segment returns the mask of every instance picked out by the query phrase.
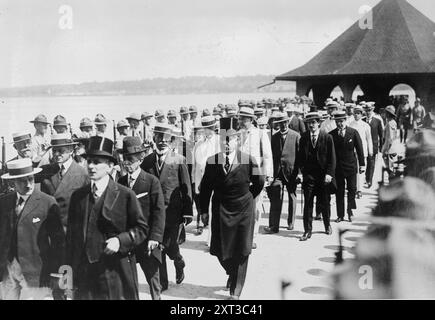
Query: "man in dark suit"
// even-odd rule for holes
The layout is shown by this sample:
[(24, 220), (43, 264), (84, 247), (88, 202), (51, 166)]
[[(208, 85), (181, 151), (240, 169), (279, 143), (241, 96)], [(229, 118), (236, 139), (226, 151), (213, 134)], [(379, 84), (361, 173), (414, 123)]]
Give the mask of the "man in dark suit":
[(184, 157), (171, 150), (171, 139), (173, 135), (171, 127), (165, 124), (160, 124), (155, 126), (154, 131), (154, 141), (156, 145), (156, 150), (145, 158), (141, 165), (143, 170), (159, 178), (163, 192), (166, 216), (164, 233), (163, 238), (163, 247), (162, 264), (160, 270), (160, 282), (164, 291), (168, 288), (168, 280), (166, 262), (166, 254), (174, 263), (176, 274), (176, 283), (179, 284), (184, 280), (184, 272), (185, 262), (180, 252), (178, 239), (183, 226), (191, 223), (193, 218), (192, 200), (191, 183), (187, 165)]
[(9, 173), (2, 175), (2, 179), (11, 180), (15, 191), (4, 195), (0, 197), (0, 300), (34, 299), (38, 300), (46, 298), (51, 295), (49, 287), (55, 289), (50, 273), (58, 273), (60, 267), (63, 263), (65, 244), (65, 236), (61, 223), (58, 206), (54, 198), (39, 191), (35, 190), (34, 175), (42, 169), (33, 169), (31, 160), (27, 158), (8, 162)]
[(345, 190), (345, 183), (347, 186), (348, 193), (347, 200), (347, 211), (350, 223), (353, 215), (352, 209), (356, 209), (356, 202), (355, 200), (357, 188), (357, 174), (363, 172), (365, 164), (364, 157), (364, 153), (361, 139), (357, 130), (346, 125), (346, 113), (343, 111), (337, 111), (332, 115), (338, 127), (329, 133), (333, 137), (336, 159), (336, 166), (335, 175), (337, 186), (336, 200), (337, 214), (338, 217), (336, 221), (338, 223), (344, 221), (345, 203), (344, 204)]
[(74, 191), (84, 186), (90, 182), (86, 169), (85, 169), (74, 161), (73, 158), (74, 146), (78, 144), (72, 140), (68, 134), (56, 134), (51, 137), (51, 141), (53, 160), (55, 163), (42, 166), (42, 172), (35, 176), (35, 180), (37, 183), (41, 183), (41, 191), (54, 197), (59, 205), (62, 223), (62, 224), (66, 232), (66, 229), (69, 205), (71, 196)]
[(365, 121), (370, 125), (371, 129), (371, 134), (373, 145), (373, 156), (368, 155), (367, 162), (366, 178), (367, 188), (371, 188), (373, 182), (373, 178), (377, 156), (381, 150), (383, 139), (383, 133), (384, 129), (383, 128), (382, 121), (378, 118), (374, 116), (374, 108), (375, 108), (373, 104), (369, 104), (365, 105), (366, 117)]
[(304, 208), (304, 233), (300, 240), (305, 241), (311, 238), (312, 232), (313, 210), (313, 200), (316, 195), (317, 201), (321, 202), (322, 213), (325, 231), (329, 235), (333, 234), (330, 225), (330, 195), (333, 191), (335, 182), (334, 178), (336, 163), (333, 138), (327, 133), (319, 128), (320, 120), (320, 115), (316, 112), (311, 112), (306, 115), (305, 120), (308, 124), (309, 131), (306, 132), (301, 136), (298, 159), (298, 166), (301, 170), (303, 175), (303, 187), (305, 203)]
[(67, 234), (67, 262), (72, 268), (74, 276), (75, 299), (84, 300), (139, 300), (136, 260), (134, 250), (146, 239), (148, 232), (148, 225), (144, 219), (140, 205), (133, 191), (113, 181), (109, 175), (116, 161), (113, 155), (113, 141), (101, 136), (90, 137), (88, 148), (85, 155), (88, 163), (88, 172), (91, 183), (75, 191), (71, 198), (68, 217)]
[(296, 213), (296, 194), (298, 169), (296, 165), (297, 163), (297, 154), (299, 147), (300, 134), (288, 128), (289, 119), (284, 113), (277, 115), (273, 123), (278, 125), (281, 130), (272, 136), (272, 146), (273, 164), (274, 180), (267, 189), (269, 198), (271, 202), (269, 220), (269, 227), (264, 228), (266, 233), (278, 233), (283, 200), (283, 188), (286, 187), (289, 201), (288, 208), (288, 217), (287, 222), (288, 226), (288, 230), (293, 230)]
[(140, 166), (145, 156), (146, 146), (142, 144), (141, 139), (137, 137), (126, 137), (123, 141), (123, 147), (122, 152), (124, 160), (123, 164), (128, 174), (119, 179), (118, 183), (132, 189), (135, 193), (140, 203), (145, 220), (150, 228), (149, 234), (147, 238), (136, 250), (136, 259), (140, 264), (149, 285), (151, 296), (153, 300), (160, 300), (161, 288), (159, 272), (159, 268), (162, 259), (161, 248), (160, 244), (163, 242), (163, 235), (165, 224), (165, 211), (163, 193), (158, 178), (142, 170)]
[(220, 136), (221, 152), (208, 158), (200, 189), (200, 206), (203, 221), (207, 221), (208, 217), (210, 198), (213, 192), (212, 205), (212, 217), (211, 221), (212, 235), (210, 249), (210, 253), (217, 257), (229, 277), (226, 285), (230, 290), (231, 298), (237, 300), (242, 292), (246, 276), (249, 255), (251, 254), (253, 242), (255, 219), (255, 199), (263, 189), (265, 178), (259, 170), (255, 158), (238, 150), (239, 139), (237, 129), (237, 118), (221, 118), (220, 123)]
[(295, 131), (301, 135), (302, 134), (306, 131), (306, 127), (304, 121), (299, 117), (295, 114), (295, 108), (294, 106), (290, 106), (286, 108), (287, 114), (289, 118), (288, 126), (291, 130)]

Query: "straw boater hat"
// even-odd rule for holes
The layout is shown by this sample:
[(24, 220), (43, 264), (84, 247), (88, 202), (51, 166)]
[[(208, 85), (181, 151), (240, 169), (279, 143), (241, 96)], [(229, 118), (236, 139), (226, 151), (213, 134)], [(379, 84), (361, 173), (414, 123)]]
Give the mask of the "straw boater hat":
[(211, 116), (206, 116), (201, 118), (201, 127), (204, 128), (212, 128), (216, 126), (216, 121), (215, 117)]
[(139, 113), (132, 113), (127, 117), (125, 118), (128, 120), (132, 120), (141, 121), (141, 117)]
[(258, 126), (263, 125), (267, 125), (268, 123), (268, 118), (266, 117), (262, 117), (257, 120), (257, 124)]
[(173, 132), (172, 127), (167, 124), (156, 124), (153, 130), (154, 133), (159, 133), (173, 135)]
[(80, 124), (80, 128), (91, 127), (93, 127), (93, 123), (90, 119), (85, 117), (86, 118), (81, 119)]
[(106, 124), (107, 126), (107, 121), (103, 114), (97, 114), (95, 118), (94, 123), (97, 125), (101, 125)]
[(364, 111), (362, 106), (360, 105), (356, 106), (354, 108), (354, 114), (355, 112), (359, 112), (363, 113), (363, 111)]
[(256, 118), (256, 117), (254, 113), (254, 109), (252, 107), (248, 106), (241, 106), (239, 112), (239, 117), (245, 117)]
[(273, 124), (281, 123), (282, 122), (289, 121), (290, 119), (286, 113), (284, 113), (278, 112), (280, 113), (276, 113), (274, 118), (273, 119)]
[(16, 143), (32, 139), (31, 134), (26, 132), (20, 132), (18, 133), (13, 133), (12, 138), (13, 136), (13, 143)]
[(214, 108), (213, 111), (213, 116), (220, 115), (222, 115), (222, 111), (220, 107), (218, 106)]
[(53, 134), (51, 137), (51, 145), (52, 149), (54, 147), (73, 146), (79, 144), (73, 140), (70, 136), (69, 134), (65, 133), (62, 134)]
[(333, 111), (332, 118), (334, 120), (346, 120), (347, 118), (347, 114), (343, 111), (335, 111), (334, 113)]
[(54, 119), (53, 122), (53, 126), (68, 126), (68, 122), (67, 124), (66, 119), (65, 117), (61, 115), (57, 115)]
[(347, 109), (351, 109), (350, 108), (354, 109), (356, 106), (356, 104), (354, 103), (346, 103), (345, 106)]
[(367, 103), (364, 107), (364, 109), (370, 110), (374, 110), (375, 108), (375, 102), (367, 102)]
[(154, 116), (148, 112), (144, 112), (143, 114), (142, 112), (141, 119), (142, 120), (144, 120), (148, 118), (152, 118)]
[(227, 109), (227, 114), (233, 116), (237, 114), (237, 106), (235, 105), (229, 105)]
[(120, 120), (117, 124), (117, 128), (119, 128), (130, 127), (129, 123), (125, 120)]
[(393, 116), (396, 117), (396, 111), (394, 106), (390, 105), (391, 106), (388, 106), (385, 108), (385, 112), (388, 113)]
[(50, 124), (47, 119), (45, 115), (41, 114), (37, 115), (33, 121), (30, 121), (30, 123), (35, 123)]
[(31, 159), (27, 158), (22, 158), (24, 159), (20, 159), (9, 161), (7, 164), (8, 173), (2, 175), (1, 178), (7, 180), (16, 179), (36, 174), (42, 171), (42, 169), (40, 168), (33, 168), (33, 165)]
[(138, 153), (145, 152), (150, 145), (148, 144), (144, 145), (139, 137), (135, 137), (129, 136), (123, 139), (123, 147), (121, 151), (122, 154), (127, 155), (137, 154)]
[(256, 116), (259, 115), (263, 115), (264, 113), (264, 109), (262, 107), (258, 107), (258, 106), (254, 108), (254, 113)]
[(334, 101), (330, 101), (326, 103), (326, 108), (328, 109), (332, 108), (336, 108), (338, 109), (340, 105), (336, 102)]
[(89, 142), (87, 150), (86, 148), (86, 153), (82, 155), (85, 159), (86, 158), (90, 156), (94, 156), (101, 157), (109, 159), (115, 163), (117, 162), (116, 158), (113, 155), (113, 148), (114, 144), (112, 140), (104, 137), (98, 136), (93, 136), (89, 138)]
[(310, 112), (306, 114), (305, 117), (304, 121), (307, 122), (312, 121), (310, 120), (315, 120), (320, 121), (321, 117), (319, 113), (317, 112)]

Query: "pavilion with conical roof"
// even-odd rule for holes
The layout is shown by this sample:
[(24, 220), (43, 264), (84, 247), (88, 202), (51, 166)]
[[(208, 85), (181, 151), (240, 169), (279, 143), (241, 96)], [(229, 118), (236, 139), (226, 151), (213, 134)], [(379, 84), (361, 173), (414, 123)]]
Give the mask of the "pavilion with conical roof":
[(378, 107), (384, 107), (389, 101), (389, 93), (396, 84), (406, 84), (412, 87), (425, 106), (429, 107), (435, 103), (435, 23), (411, 5), (405, 0), (383, 0), (372, 9), (373, 19), (373, 29), (361, 29), (358, 21), (307, 63), (296, 69), (276, 77), (275, 81), (296, 81), (297, 94), (301, 96), (306, 95), (312, 90), (314, 101), (319, 107), (330, 96), (333, 89), (338, 85), (342, 90), (346, 101), (350, 101), (355, 88), (359, 85), (363, 92), (366, 99), (376, 102)]

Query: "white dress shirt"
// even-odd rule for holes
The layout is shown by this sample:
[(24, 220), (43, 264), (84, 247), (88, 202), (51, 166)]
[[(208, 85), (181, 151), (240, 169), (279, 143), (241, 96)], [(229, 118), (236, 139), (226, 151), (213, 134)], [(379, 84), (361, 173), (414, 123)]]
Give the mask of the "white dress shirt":
[(94, 185), (96, 185), (97, 191), (96, 189), (96, 194), (98, 198), (102, 196), (108, 185), (110, 179), (109, 175), (107, 175), (105, 176), (99, 180), (92, 180), (91, 183), (91, 190), (92, 190)]
[(62, 170), (62, 166), (63, 164), (64, 170), (61, 175), (65, 175), (66, 173), (69, 169), (73, 161), (72, 157), (70, 157), (67, 161), (62, 164), (60, 164), (59, 166), (61, 171)]
[(138, 169), (131, 174), (128, 174), (128, 179), (129, 187), (132, 188), (133, 188), (134, 185), (141, 171), (141, 169), (139, 166)]

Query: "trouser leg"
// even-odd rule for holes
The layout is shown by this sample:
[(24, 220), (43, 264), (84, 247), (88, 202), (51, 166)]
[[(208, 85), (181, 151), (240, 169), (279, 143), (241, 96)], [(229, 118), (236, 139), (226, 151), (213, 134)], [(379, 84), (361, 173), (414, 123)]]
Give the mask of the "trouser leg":
[(279, 225), (282, 208), (282, 202), (283, 200), (281, 196), (282, 194), (282, 185), (280, 182), (276, 181), (275, 180), (275, 184), (268, 187), (268, 195), (270, 199), (270, 207), (269, 222), (269, 226), (270, 228), (278, 230), (279, 229)]
[(324, 186), (323, 181), (319, 180), (318, 179), (317, 184), (321, 186), (319, 192), (319, 199), (321, 200), (322, 204), (323, 211), (322, 212), (322, 219), (326, 230), (330, 225), (330, 204), (331, 196)]
[(313, 177), (307, 176), (303, 178), (304, 180), (304, 185), (303, 189), (304, 197), (304, 214), (303, 218), (304, 226), (304, 231), (306, 232), (310, 232), (312, 231), (313, 211), (313, 204), (315, 193), (315, 181)]
[(248, 263), (249, 258), (250, 257), (246, 256), (234, 260), (234, 271), (233, 281), (231, 282), (230, 293), (232, 295), (234, 295), (238, 297), (241, 295), (244, 285), (246, 278)]
[(342, 219), (344, 218), (345, 210), (345, 203), (344, 199), (345, 195), (345, 179), (343, 175), (341, 174), (337, 174), (336, 172), (337, 193), (336, 191), (336, 201), (337, 217)]
[(160, 283), (162, 288), (168, 288), (168, 280), (167, 267), (166, 258), (166, 254), (163, 250), (162, 255), (162, 262), (160, 266), (159, 267), (159, 273)]
[(373, 179), (375, 168), (376, 154), (373, 154), (370, 158), (370, 155), (367, 159), (366, 179), (366, 182), (370, 184), (374, 183), (373, 182)]
[(356, 175), (352, 175), (348, 177), (346, 177), (346, 179), (348, 194), (347, 193), (348, 202), (347, 200), (348, 209), (356, 209), (357, 207), (355, 198), (356, 196)]
[(262, 206), (263, 202), (263, 193), (261, 192), (254, 201), (255, 201), (255, 220), (254, 229), (253, 240), (255, 243), (255, 240), (259, 232), (259, 222), (261, 215)]
[(140, 260), (140, 265), (145, 275), (148, 284), (150, 289), (150, 293), (153, 300), (161, 300), (161, 289), (159, 269), (160, 265), (159, 261), (155, 257), (151, 256), (145, 256), (141, 262)]
[(288, 195), (288, 202), (289, 200), (288, 207), (288, 216), (287, 223), (290, 227), (290, 225), (294, 225), (295, 221), (296, 213), (296, 206), (297, 202), (296, 195), (296, 188), (297, 188), (296, 184), (287, 184), (286, 187)]

